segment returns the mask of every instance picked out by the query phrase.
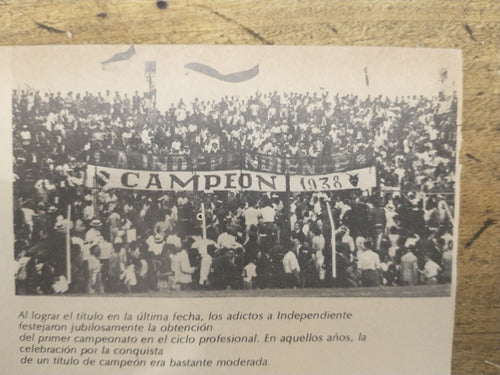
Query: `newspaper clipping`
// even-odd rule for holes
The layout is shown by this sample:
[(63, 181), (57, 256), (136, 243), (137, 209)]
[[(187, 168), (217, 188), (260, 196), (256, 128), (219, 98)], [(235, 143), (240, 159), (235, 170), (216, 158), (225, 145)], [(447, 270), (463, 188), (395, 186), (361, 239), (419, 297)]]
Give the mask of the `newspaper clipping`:
[(442, 49), (307, 46), (175, 46), (117, 45), (1, 47), (1, 113), (2, 139), (1, 186), (5, 208), (1, 212), (3, 250), (1, 254), (1, 373), (6, 375), (41, 374), (439, 374), (450, 373), (456, 276), (462, 76), (461, 51)]

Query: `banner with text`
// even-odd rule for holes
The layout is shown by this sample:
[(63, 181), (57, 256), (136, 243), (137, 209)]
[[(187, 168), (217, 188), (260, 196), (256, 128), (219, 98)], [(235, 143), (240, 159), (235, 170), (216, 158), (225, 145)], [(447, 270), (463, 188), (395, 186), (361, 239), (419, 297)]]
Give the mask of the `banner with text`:
[(358, 169), (344, 172), (316, 175), (294, 175), (290, 176), (290, 191), (294, 192), (313, 191), (331, 191), (338, 190), (359, 189), (366, 190), (376, 186), (376, 167), (368, 167), (366, 168)]
[[(261, 172), (241, 170), (213, 171), (149, 171), (131, 170), (88, 165), (86, 183), (88, 187), (113, 188), (158, 191), (238, 191), (245, 190), (250, 191), (273, 192), (279, 191), (286, 192), (286, 175)], [(290, 176), (290, 191), (295, 192), (355, 189), (367, 189), (376, 186), (376, 175), (374, 167), (370, 167), (351, 171), (321, 175), (305, 176), (296, 175)]]
[(150, 171), (130, 170), (89, 165), (87, 169), (87, 186), (94, 187), (94, 178), (98, 187), (157, 191), (236, 191), (243, 190), (269, 192), (276, 191), (286, 191), (286, 179), (284, 175), (260, 172), (236, 170), (218, 171), (196, 171), (192, 172), (182, 171)]

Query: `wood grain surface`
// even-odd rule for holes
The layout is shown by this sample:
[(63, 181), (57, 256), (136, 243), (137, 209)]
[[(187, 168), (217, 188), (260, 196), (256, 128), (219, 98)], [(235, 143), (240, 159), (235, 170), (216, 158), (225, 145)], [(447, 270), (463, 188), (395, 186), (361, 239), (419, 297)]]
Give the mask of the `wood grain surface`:
[(462, 166), (460, 232), (458, 263), (458, 283), (452, 367), (454, 375), (499, 374), (500, 370), (493, 364), (500, 364), (500, 69), (500, 2), (494, 0), (472, 1), (281, 1), (273, 0), (169, 1), (164, 10), (153, 0), (132, 1), (72, 0), (33, 1), (0, 0), (0, 45), (81, 44), (279, 44), (432, 47), (460, 48), (463, 54), (464, 86), (461, 162)]

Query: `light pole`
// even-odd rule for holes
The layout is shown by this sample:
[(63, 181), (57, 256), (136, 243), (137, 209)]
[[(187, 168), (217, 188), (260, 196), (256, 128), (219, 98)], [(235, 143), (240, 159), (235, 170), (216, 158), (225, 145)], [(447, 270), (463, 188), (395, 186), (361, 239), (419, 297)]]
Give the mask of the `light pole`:
[(155, 77), (156, 73), (156, 61), (146, 61), (145, 64), (145, 74), (149, 89), (149, 95), (151, 102), (151, 106), (150, 110), (156, 106), (156, 90), (154, 86), (153, 79)]

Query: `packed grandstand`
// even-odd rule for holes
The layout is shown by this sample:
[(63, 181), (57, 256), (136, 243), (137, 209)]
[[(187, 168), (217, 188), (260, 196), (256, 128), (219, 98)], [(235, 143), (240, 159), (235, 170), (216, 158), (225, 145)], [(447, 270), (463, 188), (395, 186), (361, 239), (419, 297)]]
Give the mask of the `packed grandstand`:
[[(454, 96), (366, 97), (334, 95), (325, 91), (310, 93), (257, 93), (249, 97), (226, 96), (217, 100), (172, 103), (165, 111), (157, 109), (152, 94), (98, 93), (56, 93), (25, 89), (12, 92), (13, 128), (14, 221), (17, 294), (148, 292), (163, 289), (222, 289), (347, 287), (370, 286), (395, 287), (403, 285), (449, 283), (451, 279), (454, 230), (457, 101)], [(354, 180), (348, 188), (294, 191), (289, 188), (262, 192), (249, 189), (186, 190), (109, 188), (86, 176), (89, 166), (115, 168), (128, 171), (255, 171), (290, 176), (311, 176), (344, 173), (368, 167), (376, 170), (376, 183), (369, 189), (357, 188)]]

